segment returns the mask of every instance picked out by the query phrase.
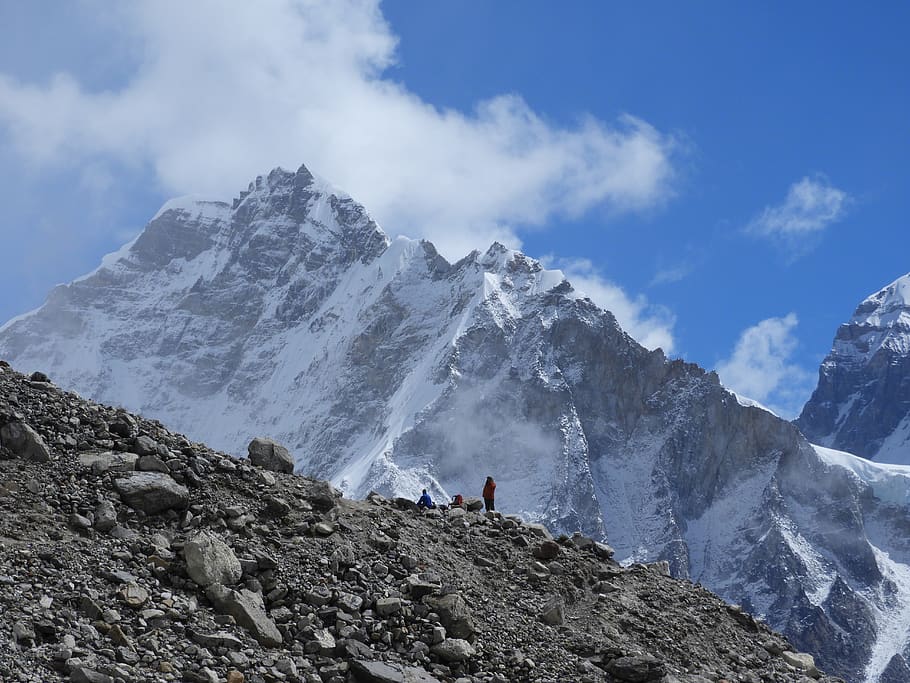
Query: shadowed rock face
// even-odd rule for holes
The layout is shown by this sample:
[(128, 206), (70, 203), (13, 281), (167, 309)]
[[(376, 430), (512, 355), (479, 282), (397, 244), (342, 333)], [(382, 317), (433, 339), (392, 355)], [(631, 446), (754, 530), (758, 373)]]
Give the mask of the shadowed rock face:
[(833, 348), (820, 367), (818, 386), (796, 422), (802, 432), (816, 443), (884, 462), (910, 464), (910, 273), (868, 298), (859, 305), (850, 321), (840, 326), (835, 337)]
[[(856, 680), (881, 671), (910, 638), (902, 632), (893, 644), (881, 644), (877, 615), (898, 618), (909, 584), (900, 580), (910, 554), (905, 542), (910, 521), (904, 508), (880, 499), (873, 484), (819, 455), (794, 426), (758, 408), (743, 406), (704, 369), (643, 348), (622, 331), (611, 314), (577, 295), (561, 274), (499, 244), (450, 264), (429, 243), (385, 237), (363, 208), (301, 169), (296, 174), (278, 170), (252, 184), (233, 205), (199, 202), (168, 203), (136, 242), (88, 278), (55, 290), (43, 309), (0, 330), (0, 353), (24, 369), (45, 369), (54, 380), (92, 397), (151, 415), (227, 451), (240, 454), (253, 437), (272, 438), (290, 450), (298, 471), (329, 479), (349, 496), (364, 497), (371, 490), (413, 498), (426, 487), (436, 499), (478, 495), (487, 474), (497, 479), (496, 508), (610, 542), (622, 562), (667, 561), (674, 575), (700, 582), (785, 630), (800, 646), (809, 643), (822, 666)], [(173, 245), (165, 238), (176, 231), (187, 235)]]

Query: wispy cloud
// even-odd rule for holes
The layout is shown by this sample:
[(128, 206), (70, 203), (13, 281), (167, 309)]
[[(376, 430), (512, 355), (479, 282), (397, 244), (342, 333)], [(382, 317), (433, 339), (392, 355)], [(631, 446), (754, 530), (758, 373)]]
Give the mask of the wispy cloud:
[(599, 306), (611, 312), (624, 331), (645, 347), (651, 349), (661, 348), (667, 354), (672, 353), (675, 344), (673, 330), (676, 320), (675, 315), (666, 307), (650, 303), (644, 295), (629, 295), (619, 286), (605, 278), (588, 259), (565, 259), (550, 255), (541, 259), (547, 267), (560, 268), (579, 295), (586, 296)]
[(724, 386), (743, 396), (763, 403), (780, 415), (788, 419), (795, 417), (810, 394), (814, 384), (814, 374), (801, 367), (791, 360), (798, 343), (795, 331), (799, 321), (795, 313), (791, 313), (782, 318), (768, 318), (743, 331), (730, 357), (717, 365), (716, 370)]
[(155, 181), (168, 193), (193, 193), (229, 199), (257, 173), (279, 165), (294, 169), (302, 162), (364, 203), (390, 232), (431, 239), (449, 257), (461, 257), (471, 248), (486, 248), (494, 239), (519, 247), (519, 230), (602, 206), (612, 211), (648, 209), (673, 194), (675, 140), (642, 120), (628, 115), (609, 122), (581, 115), (570, 125), (545, 120), (517, 94), (503, 94), (478, 103), (469, 111), (436, 108), (387, 75), (396, 58), (396, 38), (374, 0), (290, 0), (232, 5), (229, 12), (216, 0), (189, 3), (158, 1), (105, 5), (106, 19), (97, 18), (98, 32), (113, 31), (108, 49), (129, 49), (117, 85), (105, 90), (60, 66), (60, 73), (45, 83), (28, 82), (16, 73), (0, 74), (0, 144), (10, 144), (32, 166), (93, 167), (89, 183), (105, 183), (105, 166), (139, 172), (151, 168)]
[(651, 286), (666, 284), (671, 284), (679, 282), (686, 278), (695, 269), (695, 264), (690, 262), (683, 262), (673, 265), (661, 268), (657, 271), (651, 281)]
[(781, 204), (766, 207), (747, 225), (747, 231), (757, 235), (780, 240), (789, 247), (811, 246), (813, 238), (817, 238), (821, 233), (833, 223), (842, 218), (849, 203), (849, 197), (846, 192), (833, 186), (825, 176), (817, 174), (805, 177), (790, 186), (786, 197)]

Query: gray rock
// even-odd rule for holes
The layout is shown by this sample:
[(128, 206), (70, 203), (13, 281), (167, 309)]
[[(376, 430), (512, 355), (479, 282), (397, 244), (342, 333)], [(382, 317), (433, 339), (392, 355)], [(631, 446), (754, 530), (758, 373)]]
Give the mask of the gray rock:
[(115, 683), (112, 677), (84, 666), (76, 666), (70, 670), (69, 679), (72, 683)]
[(540, 612), (540, 618), (544, 623), (552, 625), (562, 625), (564, 622), (564, 612), (565, 608), (563, 599), (559, 596), (551, 596), (544, 604)]
[(144, 605), (149, 600), (149, 594), (147, 590), (135, 582), (130, 582), (123, 586), (118, 592), (118, 597), (123, 603), (132, 608), (137, 609)]
[(271, 471), (287, 473), (294, 473), (294, 461), (287, 449), (283, 446), (270, 439), (257, 437), (252, 440), (248, 446), (249, 459), (255, 465)]
[(133, 452), (141, 456), (156, 455), (158, 451), (158, 443), (150, 437), (146, 435), (139, 435), (134, 441), (133, 448)]
[(325, 512), (336, 506), (338, 501), (342, 497), (342, 493), (326, 481), (317, 481), (310, 485), (306, 493), (307, 498), (316, 509), (320, 511)]
[(415, 667), (405, 666), (387, 662), (371, 661), (360, 659), (353, 659), (351, 663), (351, 670), (357, 683), (438, 683), (438, 679), (423, 669)]
[(117, 514), (114, 505), (108, 499), (100, 502), (95, 506), (94, 513), (94, 528), (101, 532), (105, 532), (109, 531), (115, 527), (117, 523)]
[(476, 655), (476, 651), (472, 645), (466, 640), (459, 638), (447, 638), (441, 642), (431, 647), (431, 651), (438, 656), (445, 662), (462, 662)]
[(391, 597), (381, 598), (376, 600), (375, 607), (376, 613), (382, 617), (386, 617), (396, 613), (401, 609), (401, 601), (399, 598)]
[(313, 633), (313, 638), (307, 644), (307, 650), (312, 654), (318, 654), (324, 656), (331, 656), (335, 651), (337, 644), (335, 639), (331, 632), (327, 629), (316, 629)]
[(152, 471), (161, 472), (166, 474), (170, 473), (170, 469), (166, 463), (161, 458), (156, 455), (144, 455), (138, 458), (136, 465), (136, 469), (143, 471)]
[(213, 649), (222, 647), (234, 651), (240, 651), (243, 647), (243, 642), (232, 634), (225, 631), (221, 631), (209, 634), (204, 633), (193, 630), (188, 630), (188, 634), (192, 640), (206, 648)]
[(616, 680), (631, 683), (647, 683), (661, 680), (666, 672), (665, 667), (662, 661), (654, 657), (646, 655), (639, 655), (635, 656), (625, 656), (614, 659), (607, 664), (606, 669)]
[(138, 426), (136, 420), (129, 414), (124, 411), (117, 414), (115, 418), (111, 420), (108, 426), (108, 430), (112, 433), (123, 438), (131, 438), (135, 436), (138, 431)]
[(206, 595), (219, 611), (234, 617), (238, 624), (245, 628), (260, 644), (266, 647), (278, 647), (283, 642), (283, 638), (275, 623), (266, 615), (262, 595), (245, 589), (239, 591), (235, 591), (220, 584), (212, 584), (206, 591)]
[(136, 472), (124, 477), (115, 479), (113, 483), (114, 488), (120, 495), (123, 502), (135, 509), (140, 510), (148, 514), (156, 514), (171, 509), (181, 509), (186, 507), (189, 501), (189, 492), (187, 488), (179, 484), (167, 474), (155, 472)]
[(547, 540), (552, 540), (552, 536), (549, 531), (544, 525), (536, 523), (532, 523), (524, 525), (525, 529), (535, 536)]
[(200, 531), (187, 541), (184, 548), (184, 552), (188, 575), (199, 585), (205, 587), (215, 583), (227, 585), (233, 584), (239, 581), (242, 574), (242, 570), (240, 562), (230, 547), (208, 531)]
[(790, 651), (783, 651), (781, 656), (787, 664), (799, 670), (805, 672), (807, 676), (816, 677), (819, 672), (815, 665), (814, 658), (809, 653), (798, 653)]
[(466, 511), (472, 512), (476, 512), (482, 510), (484, 506), (482, 499), (478, 498), (471, 497), (464, 499), (464, 504)]
[(106, 472), (129, 472), (135, 470), (138, 457), (135, 453), (111, 452), (90, 453), (81, 453), (79, 459), (80, 465), (84, 467), (89, 468), (96, 474), (100, 474)]
[(335, 529), (334, 525), (328, 522), (321, 521), (316, 523), (313, 528), (316, 534), (325, 537), (329, 536), (334, 533)]
[(0, 426), (0, 443), (18, 457), (35, 462), (49, 462), (51, 458), (51, 453), (43, 438), (30, 426), (23, 422), (14, 421)]
[(560, 548), (559, 544), (551, 540), (545, 540), (533, 549), (532, 553), (537, 559), (548, 560), (556, 558), (560, 553)]
[(423, 602), (439, 615), (442, 623), (448, 634), (454, 638), (472, 639), (474, 634), (474, 625), (472, 615), (465, 600), (457, 592), (438, 597), (434, 596), (425, 596)]
[(610, 546), (604, 543), (599, 542), (595, 542), (593, 548), (594, 554), (599, 558), (603, 560), (609, 560), (613, 558), (614, 553), (614, 549)]

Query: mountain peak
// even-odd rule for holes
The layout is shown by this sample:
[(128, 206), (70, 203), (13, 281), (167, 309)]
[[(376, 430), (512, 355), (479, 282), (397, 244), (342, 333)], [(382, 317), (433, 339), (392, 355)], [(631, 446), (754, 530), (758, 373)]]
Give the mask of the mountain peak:
[[(857, 308), (851, 322), (864, 323), (880, 326), (900, 321), (910, 325), (910, 272), (865, 299)], [(893, 320), (887, 320), (887, 316), (892, 316)]]
[(819, 444), (885, 462), (910, 464), (910, 274), (906, 274), (863, 300), (850, 320), (838, 328), (832, 349), (820, 367), (818, 385), (796, 422), (805, 434)]

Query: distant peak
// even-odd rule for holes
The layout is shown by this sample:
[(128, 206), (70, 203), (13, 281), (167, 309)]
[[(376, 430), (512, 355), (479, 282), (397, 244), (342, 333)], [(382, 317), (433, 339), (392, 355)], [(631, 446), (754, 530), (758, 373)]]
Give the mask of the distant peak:
[(861, 322), (871, 315), (885, 315), (901, 309), (910, 309), (910, 272), (865, 299), (856, 310), (853, 317), (853, 322)]

